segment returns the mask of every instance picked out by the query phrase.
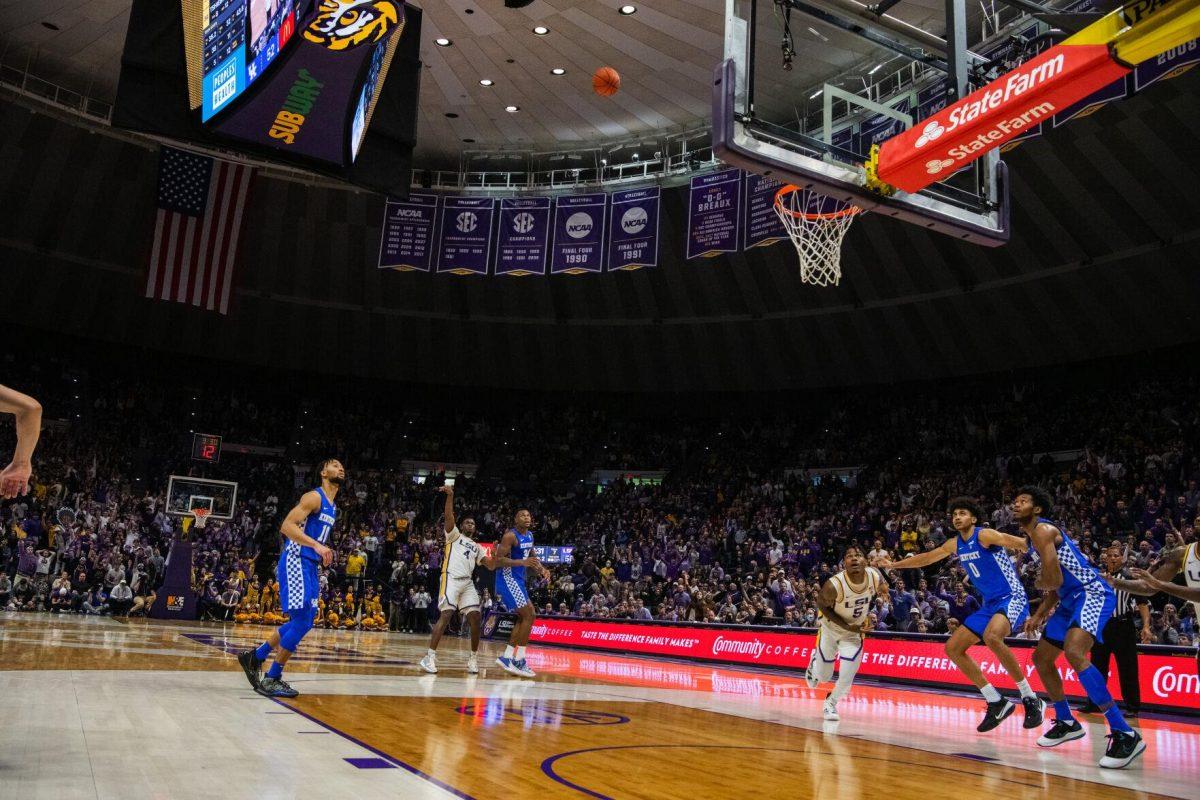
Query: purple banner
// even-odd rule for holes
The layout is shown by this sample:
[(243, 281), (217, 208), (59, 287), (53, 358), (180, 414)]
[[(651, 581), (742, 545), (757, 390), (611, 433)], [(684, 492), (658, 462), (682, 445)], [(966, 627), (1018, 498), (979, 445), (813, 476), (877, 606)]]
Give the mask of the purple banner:
[(437, 273), (447, 272), (460, 275), (487, 275), (492, 238), (491, 234), (495, 205), (494, 199), (470, 197), (445, 197), (442, 204), (440, 230), (440, 243)]
[(1159, 80), (1176, 77), (1200, 62), (1200, 39), (1194, 39), (1159, 55), (1140, 64), (1134, 71), (1134, 90), (1139, 91)]
[(603, 265), (603, 241), (604, 223), (607, 194), (595, 194), (560, 196), (555, 201), (554, 228), (550, 272), (554, 274), (580, 274), (601, 272)]
[(658, 262), (658, 242), (661, 192), (659, 187), (649, 188), (612, 193), (609, 235), (608, 262), (610, 270), (632, 270), (644, 267), (656, 267)]
[(507, 198), (500, 201), (500, 217), (495, 274), (500, 275), (524, 276), (545, 274), (551, 198)]
[(1053, 127), (1057, 128), (1075, 118), (1087, 116), (1098, 110), (1108, 103), (1117, 100), (1124, 99), (1130, 91), (1128, 83), (1128, 76), (1121, 78), (1080, 101), (1069, 106), (1060, 113), (1053, 116)]
[(770, 245), (789, 238), (774, 207), (775, 194), (784, 185), (783, 181), (753, 173), (747, 173), (745, 193), (745, 219), (743, 225), (745, 232), (744, 249)]
[(379, 267), (405, 271), (420, 271), (427, 272), (431, 269), (434, 232), (437, 216), (438, 196), (430, 194), (412, 193), (406, 201), (394, 201), (389, 199), (386, 203), (379, 258)]
[(716, 256), (721, 253), (736, 252), (738, 248), (738, 227), (742, 181), (741, 170), (732, 169), (692, 178), (689, 195), (687, 259)]

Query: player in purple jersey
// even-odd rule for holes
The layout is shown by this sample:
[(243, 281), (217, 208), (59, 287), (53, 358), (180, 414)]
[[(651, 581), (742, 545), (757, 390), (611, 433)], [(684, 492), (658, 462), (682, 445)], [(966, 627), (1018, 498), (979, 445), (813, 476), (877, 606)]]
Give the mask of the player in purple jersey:
[(941, 546), (888, 565), (895, 569), (919, 568), (956, 555), (970, 582), (982, 597), (982, 607), (964, 620), (947, 641), (946, 653), (967, 678), (979, 689), (987, 703), (986, 715), (976, 729), (980, 732), (991, 731), (1016, 710), (1016, 704), (1003, 697), (984, 675), (979, 665), (969, 653), (969, 648), (982, 641), (996, 656), (1020, 692), (1025, 713), (1024, 728), (1035, 728), (1041, 725), (1045, 706), (1030, 686), (1017, 659), (1004, 640), (1023, 624), (1028, 614), (1028, 600), (1007, 550), (1023, 552), (1029, 548), (1025, 539), (977, 525), (983, 514), (974, 500), (965, 497), (951, 499), (948, 507), (952, 524), (958, 535), (946, 540)]
[[(268, 636), (258, 648), (240, 653), (238, 659), (255, 691), (268, 697), (294, 697), (299, 694), (282, 679), (283, 668), (304, 636), (313, 627), (319, 600), (319, 584), (318, 563), (329, 567), (334, 553), (327, 545), (336, 521), (337, 510), (334, 501), (347, 476), (343, 466), (337, 459), (326, 459), (320, 466), (320, 486), (304, 494), (282, 523), (280, 530), (285, 538), (277, 568), (281, 608), (289, 617), (289, 621)], [(265, 677), (260, 677), (260, 667), (274, 649), (274, 661)]]
[(1130, 727), (1110, 694), (1105, 677), (1090, 661), (1090, 652), (1095, 641), (1103, 641), (1102, 633), (1115, 608), (1115, 596), (1113, 590), (1062, 529), (1045, 517), (1052, 512), (1052, 497), (1036, 485), (1019, 488), (1012, 504), (1015, 519), (1032, 544), (1031, 559), (1042, 566), (1036, 587), (1043, 590), (1040, 607), (1026, 622), (1025, 631), (1032, 638), (1044, 624), (1045, 629), (1033, 657), (1037, 671), (1053, 704), (1056, 716), (1054, 726), (1036, 741), (1041, 747), (1053, 747), (1084, 736), (1084, 728), (1072, 715), (1056, 665), (1059, 656), (1064, 653), (1091, 702), (1102, 710), (1110, 727), (1109, 742), (1099, 767), (1126, 768), (1147, 748), (1139, 733)]

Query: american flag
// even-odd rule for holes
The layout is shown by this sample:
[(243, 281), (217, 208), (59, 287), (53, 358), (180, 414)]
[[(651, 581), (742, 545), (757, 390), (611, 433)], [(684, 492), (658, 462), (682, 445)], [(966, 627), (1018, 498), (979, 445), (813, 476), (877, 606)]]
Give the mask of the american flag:
[(147, 298), (169, 300), (227, 313), (240, 230), (247, 194), (253, 171), (250, 167), (207, 157), (164, 146), (160, 152), (156, 226), (145, 294)]

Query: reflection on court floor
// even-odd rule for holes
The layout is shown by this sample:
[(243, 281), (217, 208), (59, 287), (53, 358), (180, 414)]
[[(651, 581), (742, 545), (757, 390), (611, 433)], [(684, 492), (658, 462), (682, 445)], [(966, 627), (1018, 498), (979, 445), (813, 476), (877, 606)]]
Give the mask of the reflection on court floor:
[(890, 798), (1037, 797), (1200, 797), (1200, 725), (1145, 716), (1139, 723), (1150, 748), (1136, 769), (1114, 773), (1096, 768), (1105, 740), (1100, 718), (1089, 719), (1089, 737), (1048, 752), (1032, 744), (1036, 734), (1010, 723), (989, 734), (975, 733), (982, 705), (973, 697), (862, 684), (840, 705), (841, 723), (820, 720), (821, 696), (796, 676), (545, 648), (529, 651), (538, 680), (514, 680), (492, 664), (495, 647), (487, 643), (479, 677), (465, 673), (466, 641), (444, 640), (438, 675), (425, 675), (415, 666), (427, 643), (420, 637), (378, 633), (315, 632), (288, 667), (289, 680), (303, 695), (292, 702), (271, 701), (252, 693), (231, 654), (261, 639), (264, 628), (3, 614), (0, 618), (0, 691), (6, 699), (0, 733), (0, 797), (171, 797), (600, 798), (859, 797), (886, 793)]

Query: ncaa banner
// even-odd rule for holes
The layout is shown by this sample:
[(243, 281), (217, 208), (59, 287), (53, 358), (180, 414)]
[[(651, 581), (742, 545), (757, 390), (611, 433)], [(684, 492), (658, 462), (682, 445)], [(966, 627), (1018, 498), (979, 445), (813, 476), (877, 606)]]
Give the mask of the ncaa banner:
[(745, 192), (745, 219), (743, 225), (745, 232), (744, 248), (747, 249), (774, 244), (788, 238), (782, 222), (775, 210), (774, 203), (776, 193), (784, 185), (783, 181), (754, 173), (747, 173)]
[(603, 267), (603, 240), (605, 213), (608, 196), (603, 193), (563, 196), (556, 198), (555, 205), (553, 237), (551, 251), (551, 274), (571, 274), (600, 273)]
[(551, 198), (505, 198), (500, 201), (499, 228), (495, 274), (518, 276), (545, 275)]
[(404, 271), (418, 271), (429, 272), (432, 264), (433, 241), (438, 207), (438, 196), (431, 194), (412, 193), (406, 201), (386, 200), (378, 267)]
[(436, 272), (463, 275), (487, 275), (490, 258), (492, 238), (491, 233), (495, 204), (494, 198), (460, 197), (445, 197), (442, 205), (439, 244), (439, 254)]
[(737, 252), (742, 180), (741, 170), (732, 169), (692, 178), (689, 193), (687, 259), (712, 257), (722, 253)]
[(1200, 62), (1200, 39), (1194, 39), (1167, 51), (1138, 65), (1134, 73), (1134, 91), (1139, 91), (1160, 80), (1177, 77)]
[(656, 267), (658, 260), (658, 244), (661, 188), (651, 188), (616, 192), (611, 195), (611, 207), (608, 254), (609, 270), (632, 270), (644, 267)]

